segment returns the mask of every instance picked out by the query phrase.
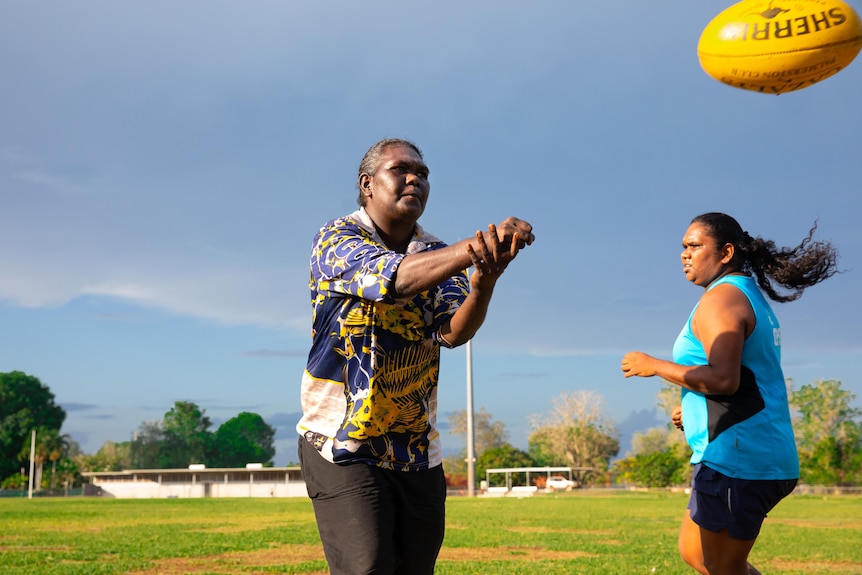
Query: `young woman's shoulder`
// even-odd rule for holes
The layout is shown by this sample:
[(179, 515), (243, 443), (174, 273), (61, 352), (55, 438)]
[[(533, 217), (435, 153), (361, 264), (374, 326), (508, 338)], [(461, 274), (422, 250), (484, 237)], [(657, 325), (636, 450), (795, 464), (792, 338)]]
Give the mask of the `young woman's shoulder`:
[(744, 326), (754, 320), (754, 311), (745, 293), (735, 285), (728, 283), (722, 283), (706, 291), (701, 298), (693, 319), (698, 324), (702, 326), (707, 322), (714, 325), (719, 324), (726, 326)]

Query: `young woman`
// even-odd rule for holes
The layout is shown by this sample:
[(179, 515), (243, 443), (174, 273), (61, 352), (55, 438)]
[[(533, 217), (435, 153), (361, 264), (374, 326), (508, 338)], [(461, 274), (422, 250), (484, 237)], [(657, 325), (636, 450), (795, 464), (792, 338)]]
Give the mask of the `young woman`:
[[(681, 258), (687, 280), (706, 289), (673, 346), (673, 361), (661, 360), (638, 351), (627, 353), (620, 364), (625, 376), (659, 377), (682, 387), (681, 427), (693, 452), (692, 492), (679, 535), (679, 548), (682, 558), (702, 575), (750, 575), (760, 573), (747, 560), (767, 513), (794, 489), (800, 473), (783, 372), (780, 365), (780, 331), (778, 322), (764, 295), (777, 302), (795, 301), (804, 290), (836, 274), (836, 250), (828, 243), (811, 241), (816, 225), (796, 248), (777, 249), (773, 242), (749, 236), (732, 217), (721, 213), (708, 213), (695, 217), (684, 234)], [(779, 295), (773, 283), (788, 289), (789, 294)]]

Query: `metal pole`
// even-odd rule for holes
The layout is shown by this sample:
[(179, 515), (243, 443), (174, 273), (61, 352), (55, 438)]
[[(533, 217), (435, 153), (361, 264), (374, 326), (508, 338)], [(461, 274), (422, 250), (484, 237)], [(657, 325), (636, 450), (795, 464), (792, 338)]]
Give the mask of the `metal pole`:
[(467, 427), (467, 472), (468, 496), (475, 496), (475, 485), (476, 481), (475, 474), (475, 440), (474, 421), (472, 367), (472, 340), (468, 340), (466, 344), (466, 362), (467, 370), (466, 374), (467, 390), (467, 407), (466, 411)]
[(28, 499), (32, 499), (33, 490), (34, 486), (34, 466), (35, 452), (36, 434), (36, 430), (33, 428), (31, 438), (30, 462), (29, 471), (29, 480)]

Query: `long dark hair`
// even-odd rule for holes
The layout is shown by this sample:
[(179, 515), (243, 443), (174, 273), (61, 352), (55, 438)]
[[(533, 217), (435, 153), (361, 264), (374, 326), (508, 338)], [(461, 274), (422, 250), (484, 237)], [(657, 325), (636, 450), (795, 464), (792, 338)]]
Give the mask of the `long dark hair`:
[[(800, 244), (792, 248), (777, 248), (773, 241), (750, 236), (735, 219), (724, 213), (712, 212), (697, 216), (690, 222), (703, 225), (719, 249), (729, 243), (735, 247), (733, 264), (742, 272), (754, 276), (758, 284), (770, 299), (779, 302), (787, 302), (797, 300), (806, 288), (821, 282), (836, 274), (837, 250), (830, 242), (813, 240), (813, 235), (818, 226), (816, 221)], [(773, 282), (791, 291), (787, 294), (779, 294), (773, 286)]]

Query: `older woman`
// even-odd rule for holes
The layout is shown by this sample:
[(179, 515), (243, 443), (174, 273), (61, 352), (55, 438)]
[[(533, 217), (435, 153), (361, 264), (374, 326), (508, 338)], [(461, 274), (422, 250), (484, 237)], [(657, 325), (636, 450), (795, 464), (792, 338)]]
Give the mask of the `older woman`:
[[(298, 425), (300, 463), (332, 575), (431, 575), (443, 539), (446, 490), (436, 418), (440, 347), (454, 347), (467, 342), (483, 324), (496, 283), (518, 252), (535, 240), (530, 223), (512, 216), (451, 246), (425, 231), (419, 223), (430, 194), (429, 170), (418, 147), (404, 139), (385, 139), (370, 148), (360, 163), (357, 182), (359, 210), (326, 223), (317, 234), (312, 247), (310, 288), (313, 314), (312, 345), (301, 386), (303, 416)], [(475, 269), (469, 280), (465, 270)]]
[[(625, 355), (620, 365), (626, 377), (660, 377), (683, 388), (681, 426), (693, 453), (692, 493), (679, 536), (680, 556), (697, 571), (706, 575), (759, 573), (747, 560), (767, 513), (794, 489), (800, 473), (783, 372), (780, 365), (780, 331), (778, 322), (764, 295), (777, 302), (795, 301), (805, 289), (836, 274), (836, 250), (828, 243), (811, 241), (816, 225), (798, 247), (778, 250), (773, 242), (751, 237), (732, 217), (718, 212), (696, 216), (684, 234), (681, 258), (687, 280), (706, 289), (673, 346), (673, 361), (661, 360), (636, 350)], [(791, 290), (787, 295), (778, 294), (772, 282)]]

